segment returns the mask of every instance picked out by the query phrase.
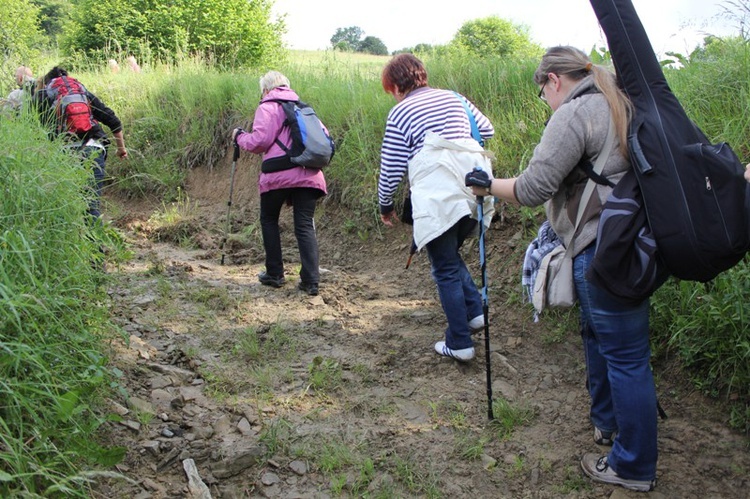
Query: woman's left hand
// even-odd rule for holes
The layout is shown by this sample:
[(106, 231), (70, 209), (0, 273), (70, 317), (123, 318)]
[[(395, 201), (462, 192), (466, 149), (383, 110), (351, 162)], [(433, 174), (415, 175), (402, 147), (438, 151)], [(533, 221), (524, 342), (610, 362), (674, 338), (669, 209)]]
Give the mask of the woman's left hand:
[(746, 169), (744, 175), (745, 178), (747, 182), (750, 182), (750, 164), (748, 164), (747, 166), (746, 164)]

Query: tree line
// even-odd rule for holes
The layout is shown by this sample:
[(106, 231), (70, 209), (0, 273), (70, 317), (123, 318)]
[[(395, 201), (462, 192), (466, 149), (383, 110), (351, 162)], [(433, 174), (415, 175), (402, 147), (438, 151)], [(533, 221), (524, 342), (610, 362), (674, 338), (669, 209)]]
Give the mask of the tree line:
[[(479, 57), (502, 56), (539, 57), (543, 52), (543, 48), (531, 40), (528, 27), (494, 16), (464, 22), (449, 43), (435, 46), (423, 42), (412, 47), (405, 47), (391, 52), (395, 54), (407, 52), (412, 53), (437, 52), (441, 53), (460, 52)], [(381, 39), (374, 36), (365, 36), (365, 32), (359, 26), (339, 27), (330, 39), (331, 47), (335, 50), (366, 53), (377, 55), (388, 55), (389, 51)]]

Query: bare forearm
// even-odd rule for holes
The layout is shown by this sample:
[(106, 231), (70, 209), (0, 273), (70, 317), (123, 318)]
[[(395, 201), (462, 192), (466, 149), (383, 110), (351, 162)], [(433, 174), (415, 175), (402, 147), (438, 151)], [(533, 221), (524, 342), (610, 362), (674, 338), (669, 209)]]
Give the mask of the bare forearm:
[(117, 148), (117, 155), (122, 158), (127, 156), (127, 151), (122, 130), (113, 133)]
[(505, 178), (493, 179), (490, 190), (490, 194), (495, 197), (502, 200), (518, 204), (518, 201), (515, 195), (514, 189), (516, 178)]

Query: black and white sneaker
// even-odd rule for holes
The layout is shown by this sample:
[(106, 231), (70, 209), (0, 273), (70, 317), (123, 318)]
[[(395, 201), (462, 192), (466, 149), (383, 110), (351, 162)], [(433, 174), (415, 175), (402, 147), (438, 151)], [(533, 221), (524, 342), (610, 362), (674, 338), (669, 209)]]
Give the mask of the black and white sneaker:
[(464, 362), (470, 361), (474, 357), (475, 353), (474, 347), (465, 348), (456, 350), (448, 348), (444, 341), (440, 341), (435, 344), (435, 351), (439, 354), (443, 356), (449, 357), (459, 361)]

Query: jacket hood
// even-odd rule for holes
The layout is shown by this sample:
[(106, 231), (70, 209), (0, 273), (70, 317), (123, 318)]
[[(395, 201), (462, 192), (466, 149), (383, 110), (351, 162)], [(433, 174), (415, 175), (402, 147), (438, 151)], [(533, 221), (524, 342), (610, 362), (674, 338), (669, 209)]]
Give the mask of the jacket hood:
[(284, 86), (280, 86), (282, 87), (277, 87), (271, 90), (266, 96), (262, 98), (261, 102), (273, 99), (280, 99), (285, 100), (296, 101), (300, 99), (296, 92), (289, 88)]
[(599, 93), (599, 91), (596, 87), (594, 83), (594, 79), (593, 75), (589, 75), (584, 78), (571, 90), (569, 94), (563, 102), (563, 104), (569, 102), (574, 99), (588, 93)]

